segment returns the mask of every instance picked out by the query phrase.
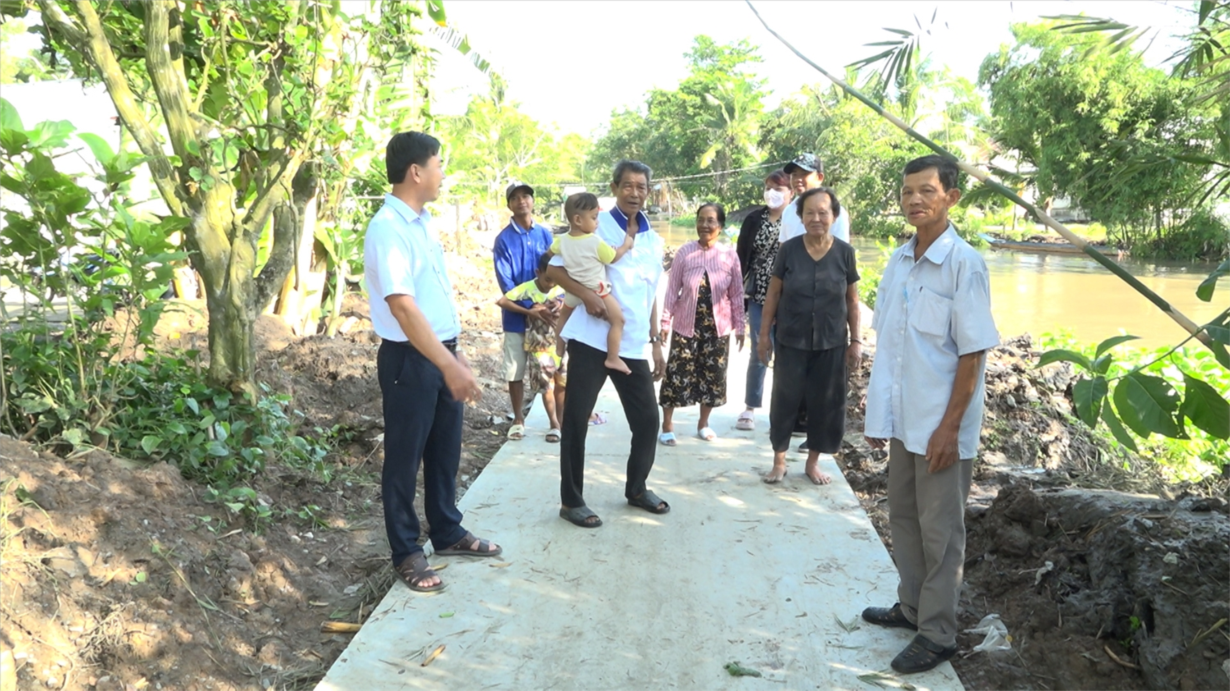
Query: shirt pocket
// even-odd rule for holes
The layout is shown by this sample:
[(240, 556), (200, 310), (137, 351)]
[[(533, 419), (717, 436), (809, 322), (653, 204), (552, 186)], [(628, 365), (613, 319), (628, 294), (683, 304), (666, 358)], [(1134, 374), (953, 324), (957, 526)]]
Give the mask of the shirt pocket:
[(910, 327), (921, 333), (940, 338), (946, 338), (949, 333), (952, 315), (953, 300), (937, 294), (924, 287), (916, 295), (910, 305), (908, 323)]

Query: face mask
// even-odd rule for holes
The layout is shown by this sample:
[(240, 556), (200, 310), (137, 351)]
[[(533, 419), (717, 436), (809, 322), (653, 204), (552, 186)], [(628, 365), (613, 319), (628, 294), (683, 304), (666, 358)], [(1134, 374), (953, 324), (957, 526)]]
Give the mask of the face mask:
[(776, 209), (785, 205), (786, 201), (784, 192), (774, 189), (770, 189), (764, 191), (764, 200), (767, 206), (771, 209)]

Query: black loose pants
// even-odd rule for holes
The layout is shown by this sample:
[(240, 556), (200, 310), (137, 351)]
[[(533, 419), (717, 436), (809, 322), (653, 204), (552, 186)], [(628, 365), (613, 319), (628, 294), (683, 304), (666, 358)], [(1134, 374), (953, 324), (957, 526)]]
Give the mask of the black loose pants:
[(655, 460), (659, 414), (655, 399), (652, 370), (647, 360), (622, 358), (632, 371), (630, 375), (614, 372), (604, 367), (606, 353), (573, 339), (568, 344), (569, 357), (566, 404), (562, 421), (560, 449), (561, 499), (563, 507), (574, 508), (584, 506), (583, 485), (586, 440), (590, 417), (601, 389), (609, 376), (613, 381), (631, 430), (631, 447), (627, 467), (625, 497), (633, 498), (645, 493), (647, 479)]

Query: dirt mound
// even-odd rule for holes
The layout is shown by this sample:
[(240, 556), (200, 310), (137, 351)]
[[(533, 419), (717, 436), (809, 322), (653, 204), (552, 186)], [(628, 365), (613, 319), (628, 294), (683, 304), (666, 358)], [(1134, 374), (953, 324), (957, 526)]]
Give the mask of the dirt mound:
[[(1226, 688), (1230, 681), (1222, 667), (1230, 654), (1222, 628), (1230, 616), (1230, 524), (1224, 500), (1190, 498), (1179, 502), (1109, 491), (1067, 489), (1035, 491), (1024, 482), (1015, 482), (1002, 489), (988, 510), (970, 515), (962, 628), (970, 628), (990, 609), (999, 614), (1014, 637), (1014, 653), (994, 654), (974, 677), (983, 686), (1005, 684), (1035, 687), (1042, 680), (1060, 688), (1115, 689), (1155, 688), (1204, 689)], [(963, 644), (977, 644), (972, 636)]]
[(198, 689), (264, 689), (320, 674), (344, 647), (346, 638), (319, 634), (321, 622), (332, 617), (355, 621), (387, 588), (386, 545), (373, 503), (375, 487), (357, 480), (330, 485), (275, 467), (253, 485), (276, 518), (255, 535), (221, 505), (203, 502), (204, 489), (183, 479), (177, 469), (164, 463), (141, 469), (97, 451), (72, 461), (34, 452), (31, 446), (0, 437), (0, 579), (4, 584), (0, 641), (15, 663), (16, 688), (94, 689), (124, 691), (143, 688)]

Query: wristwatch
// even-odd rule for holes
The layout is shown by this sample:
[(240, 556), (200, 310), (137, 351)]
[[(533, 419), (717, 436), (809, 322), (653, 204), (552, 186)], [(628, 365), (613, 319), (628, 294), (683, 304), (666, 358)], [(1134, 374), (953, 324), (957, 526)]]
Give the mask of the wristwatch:
[(660, 333), (649, 336), (649, 342), (652, 344), (662, 344), (662, 339)]

